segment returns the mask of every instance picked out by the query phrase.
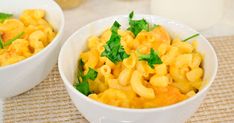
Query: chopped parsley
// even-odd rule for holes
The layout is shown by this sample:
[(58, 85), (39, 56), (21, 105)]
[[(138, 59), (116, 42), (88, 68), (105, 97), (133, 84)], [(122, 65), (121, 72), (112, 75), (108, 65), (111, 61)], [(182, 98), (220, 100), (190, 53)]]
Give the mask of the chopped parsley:
[(200, 35), (198, 34), (199, 33), (195, 34), (183, 40), (183, 42), (187, 41)]
[(134, 14), (133, 10), (129, 15), (129, 22), (130, 28), (129, 26), (128, 30), (131, 31), (136, 37), (138, 34), (139, 33), (143, 30), (149, 31), (150, 26), (148, 22), (144, 19), (137, 20), (133, 20)]
[(14, 37), (3, 44), (4, 47), (11, 45), (14, 41), (22, 37), (24, 33), (25, 32), (22, 32), (20, 33)]
[(78, 62), (78, 67), (77, 78), (78, 80), (77, 81), (78, 83), (82, 82), (83, 73), (83, 69), (84, 63), (81, 58)]
[(0, 33), (0, 47), (2, 50), (3, 46), (3, 41)]
[(76, 89), (78, 90), (83, 94), (87, 96), (92, 92), (90, 92), (89, 83), (86, 81), (76, 84)]
[(0, 22), (2, 22), (7, 19), (13, 16), (13, 14), (4, 13), (0, 12)]
[(118, 29), (119, 29), (121, 25), (116, 21), (115, 21), (111, 28), (111, 31), (112, 33), (110, 38), (104, 46), (105, 49), (101, 54), (102, 57), (106, 57), (114, 63), (116, 64), (117, 63), (121, 61), (124, 61), (122, 60), (129, 57), (129, 56), (125, 51), (123, 47), (120, 42), (121, 38), (121, 37), (118, 33)]
[(92, 80), (96, 80), (95, 79), (97, 76), (98, 72), (91, 68), (89, 68), (89, 70), (87, 74), (83, 77), (83, 81), (87, 81), (88, 79)]
[(11, 39), (7, 41), (4, 43), (2, 39), (1, 34), (0, 35), (0, 48), (3, 49), (3, 48), (8, 46), (12, 44), (15, 40), (21, 38), (24, 33), (25, 32), (22, 32), (20, 33)]
[(83, 94), (87, 96), (88, 95), (91, 93), (88, 81), (88, 79), (93, 80), (95, 80), (96, 76), (97, 78), (98, 72), (91, 68), (89, 68), (89, 70), (87, 74), (85, 75), (83, 75), (83, 69), (84, 63), (80, 58), (78, 65), (78, 74), (77, 76), (78, 80), (75, 85), (75, 88)]
[(159, 56), (158, 55), (156, 51), (155, 52), (153, 48), (150, 49), (150, 54), (144, 55), (145, 54), (141, 54), (138, 52), (140, 62), (142, 60), (147, 61), (149, 66), (152, 68), (154, 68), (154, 65), (157, 64), (162, 64), (163, 63)]

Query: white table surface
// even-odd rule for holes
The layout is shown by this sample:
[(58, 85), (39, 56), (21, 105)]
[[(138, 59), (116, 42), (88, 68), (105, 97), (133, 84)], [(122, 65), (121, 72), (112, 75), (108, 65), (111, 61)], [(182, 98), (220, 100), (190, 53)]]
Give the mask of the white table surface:
[[(78, 8), (70, 10), (67, 10), (64, 12), (65, 16), (65, 29), (64, 40), (65, 40), (75, 31), (84, 25), (101, 18), (116, 15), (122, 14), (126, 14), (132, 11), (134, 9), (135, 13), (144, 14), (150, 14), (150, 0), (84, 0), (84, 1)], [(206, 30), (202, 30), (201, 32), (204, 36), (209, 37), (217, 36), (234, 35), (234, 0), (226, 0), (224, 15), (223, 19), (218, 23), (212, 27)], [(0, 101), (0, 123), (2, 122), (2, 114), (3, 116), (2, 107), (3, 102), (1, 99)]]

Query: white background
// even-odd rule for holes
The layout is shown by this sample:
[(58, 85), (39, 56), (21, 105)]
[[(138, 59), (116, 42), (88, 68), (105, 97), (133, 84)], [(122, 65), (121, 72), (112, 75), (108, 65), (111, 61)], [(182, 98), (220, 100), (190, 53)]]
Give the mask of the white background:
[[(65, 11), (65, 22), (66, 20), (65, 29), (64, 40), (71, 35), (74, 31), (78, 29), (84, 25), (92, 21), (106, 17), (121, 14), (127, 14), (134, 9), (135, 13), (145, 14), (150, 14), (150, 0), (85, 0), (79, 7), (75, 9)], [(219, 36), (230, 35), (234, 35), (234, 0), (226, 0), (224, 15), (223, 19), (218, 23), (212, 27), (206, 30), (201, 30), (201, 33), (207, 37)], [(3, 102), (4, 101), (0, 100), (0, 122), (2, 122), (2, 106)]]

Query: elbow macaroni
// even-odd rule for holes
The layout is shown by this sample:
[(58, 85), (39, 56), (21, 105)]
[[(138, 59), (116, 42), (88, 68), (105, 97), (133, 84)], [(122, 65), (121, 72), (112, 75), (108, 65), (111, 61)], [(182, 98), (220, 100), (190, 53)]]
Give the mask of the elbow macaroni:
[(132, 75), (132, 69), (125, 68), (124, 71), (123, 69), (119, 75), (118, 79), (120, 84), (124, 86), (128, 85), (131, 77)]
[(151, 99), (155, 98), (155, 94), (153, 89), (152, 88), (148, 88), (144, 86), (142, 80), (143, 82), (142, 76), (139, 71), (135, 70), (132, 75), (130, 82), (133, 89), (136, 93), (142, 97), (149, 99)]
[[(116, 106), (130, 108), (144, 108), (157, 107), (169, 105), (176, 103), (195, 95), (201, 86), (203, 74), (203, 68), (201, 67), (202, 57), (196, 50), (197, 45), (184, 42), (177, 38), (172, 41), (169, 35), (163, 27), (159, 26), (151, 31), (142, 31), (135, 37), (130, 31), (118, 30), (118, 32), (121, 37), (121, 43), (125, 50), (130, 56), (119, 63), (115, 64), (105, 57), (101, 57), (100, 55), (104, 50), (105, 43), (110, 38), (111, 32), (109, 28), (99, 36), (93, 36), (88, 39), (88, 51), (81, 53), (80, 58), (85, 62), (84, 68), (86, 74), (89, 67), (98, 70), (98, 77), (93, 81), (89, 81), (91, 91), (95, 93), (89, 95), (89, 97), (100, 102)], [(146, 61), (139, 61), (136, 51), (137, 50), (142, 54), (147, 54), (150, 52), (150, 48), (157, 50), (159, 55), (163, 62), (162, 64), (156, 64), (153, 70)]]

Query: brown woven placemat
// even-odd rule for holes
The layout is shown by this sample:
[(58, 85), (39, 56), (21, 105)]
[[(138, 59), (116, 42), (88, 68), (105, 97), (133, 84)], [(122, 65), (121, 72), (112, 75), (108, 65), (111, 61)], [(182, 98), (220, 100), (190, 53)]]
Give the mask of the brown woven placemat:
[[(56, 66), (50, 74), (47, 79), (31, 90), (25, 93), (15, 97), (7, 99), (4, 104), (4, 123), (21, 122), (67, 122), (71, 123), (73, 122), (88, 123), (75, 107), (72, 103), (65, 89)], [(217, 37), (209, 39), (215, 48), (218, 56), (219, 64), (219, 68), (217, 76), (205, 99), (199, 109), (187, 122), (190, 123), (199, 123), (203, 122), (214, 123), (219, 123), (234, 122), (234, 37)]]

